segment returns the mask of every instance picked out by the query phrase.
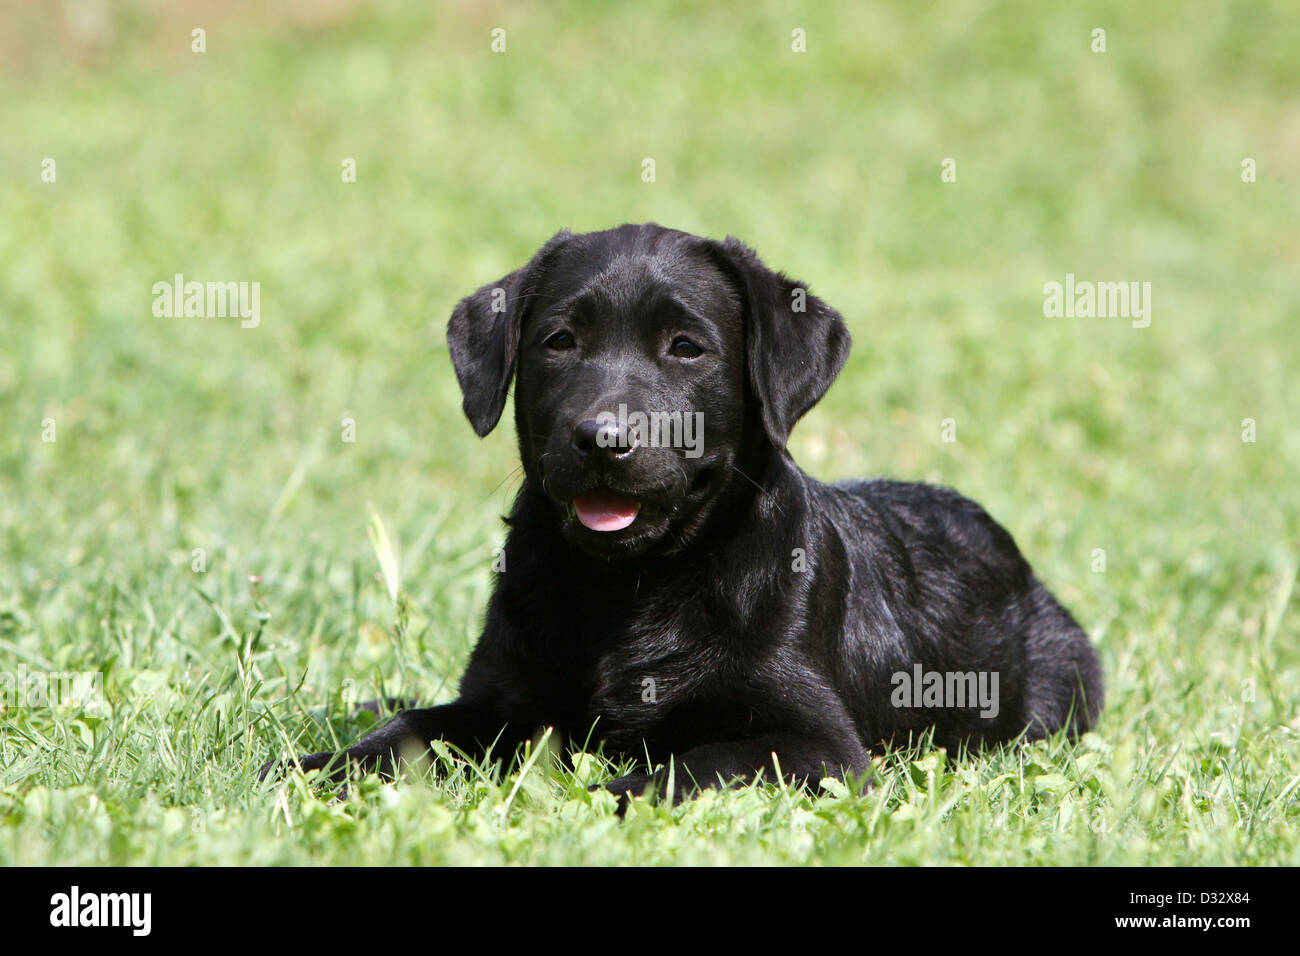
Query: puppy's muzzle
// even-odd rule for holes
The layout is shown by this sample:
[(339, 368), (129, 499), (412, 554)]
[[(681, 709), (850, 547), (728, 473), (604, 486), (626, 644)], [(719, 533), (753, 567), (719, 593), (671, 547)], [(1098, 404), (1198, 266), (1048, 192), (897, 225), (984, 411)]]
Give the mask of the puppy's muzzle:
[(635, 452), (636, 445), (626, 425), (616, 421), (602, 421), (595, 419), (581, 421), (575, 428), (572, 437), (572, 445), (580, 457), (586, 459), (602, 456), (619, 460), (626, 460)]

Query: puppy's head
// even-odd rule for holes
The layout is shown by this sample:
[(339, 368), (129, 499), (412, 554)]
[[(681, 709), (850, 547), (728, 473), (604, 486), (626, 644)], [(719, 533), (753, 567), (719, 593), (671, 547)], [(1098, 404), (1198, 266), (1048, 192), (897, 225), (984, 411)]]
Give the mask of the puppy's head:
[(512, 380), (517, 380), (515, 407), (521, 456), (528, 482), (541, 492), (568, 540), (591, 554), (613, 558), (653, 552), (671, 553), (689, 546), (729, 487), (748, 480), (740, 465), (768, 452), (782, 452), (793, 424), (822, 397), (847, 358), (850, 338), (840, 315), (797, 283), (766, 268), (749, 248), (733, 238), (720, 243), (653, 225), (625, 226), (600, 233), (556, 235), (523, 267), (460, 301), (449, 322), (448, 342), (469, 420), (481, 437), (498, 423)]

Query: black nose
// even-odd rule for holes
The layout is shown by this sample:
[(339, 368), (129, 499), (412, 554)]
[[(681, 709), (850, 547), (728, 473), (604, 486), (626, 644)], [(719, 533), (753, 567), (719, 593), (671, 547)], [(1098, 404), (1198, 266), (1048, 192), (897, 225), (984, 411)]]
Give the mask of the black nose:
[(588, 419), (579, 423), (574, 430), (572, 438), (573, 447), (584, 457), (603, 452), (613, 457), (621, 459), (630, 455), (635, 447), (630, 441), (626, 427), (613, 420)]

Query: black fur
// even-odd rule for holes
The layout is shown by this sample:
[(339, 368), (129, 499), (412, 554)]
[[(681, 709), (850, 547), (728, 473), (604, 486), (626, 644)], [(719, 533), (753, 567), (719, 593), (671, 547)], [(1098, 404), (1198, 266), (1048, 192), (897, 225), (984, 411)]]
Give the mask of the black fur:
[[(523, 268), (463, 299), (450, 319), (448, 339), (467, 415), (480, 436), (497, 424), (512, 381), (525, 480), (510, 516), (504, 566), (455, 703), (404, 713), (345, 752), (350, 761), (391, 773), (395, 753), (441, 738), (474, 757), (505, 755), (546, 725), (575, 745), (602, 740), (607, 753), (649, 758), (662, 769), (608, 783), (619, 794), (664, 786), (672, 757), (676, 797), (707, 787), (780, 771), (794, 780), (865, 773), (873, 745), (909, 739), (932, 727), (939, 746), (993, 743), (1091, 727), (1103, 702), (1099, 665), (1085, 633), (1036, 578), (1009, 535), (976, 504), (945, 488), (881, 480), (825, 485), (802, 473), (784, 449), (791, 427), (826, 391), (846, 360), (850, 337), (839, 314), (790, 279), (770, 271), (740, 241), (712, 241), (647, 224), (582, 235), (558, 234)], [(703, 453), (691, 459), (682, 448), (618, 447), (584, 453), (574, 427), (621, 402), (632, 408), (703, 412)], [(899, 673), (914, 676), (918, 664), (924, 672), (997, 674), (998, 714), (980, 705), (895, 706)], [(573, 517), (573, 499), (603, 488), (641, 502), (637, 519), (623, 531), (592, 531)], [(305, 769), (339, 765), (330, 753), (302, 758)]]

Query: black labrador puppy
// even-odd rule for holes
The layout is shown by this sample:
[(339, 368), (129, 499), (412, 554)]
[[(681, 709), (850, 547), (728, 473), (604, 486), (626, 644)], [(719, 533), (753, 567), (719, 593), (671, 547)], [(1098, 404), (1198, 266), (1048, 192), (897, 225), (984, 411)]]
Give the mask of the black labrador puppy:
[(665, 789), (671, 765), (675, 799), (700, 788), (753, 780), (759, 772), (802, 780), (866, 772), (869, 747), (933, 732), (937, 745), (983, 744), (1087, 730), (1096, 720), (1103, 698), (1099, 664), (1085, 633), (1034, 575), (1009, 534), (976, 504), (945, 488), (881, 480), (824, 485), (802, 472), (785, 449), (790, 429), (824, 394), (846, 361), (851, 339), (839, 314), (732, 238), (719, 242), (649, 224), (551, 238), (527, 265), (459, 302), (449, 322), (448, 343), (469, 420), (481, 437), (497, 425), (512, 384), (524, 481), (510, 515), (504, 565), (455, 703), (405, 712), (340, 755), (321, 753), (300, 759), (306, 770), (352, 763), (391, 774), (397, 754), (441, 739), (473, 757), (504, 756), (547, 725), (575, 745), (603, 740), (606, 753), (645, 758), (657, 765), (606, 785), (619, 794)]

